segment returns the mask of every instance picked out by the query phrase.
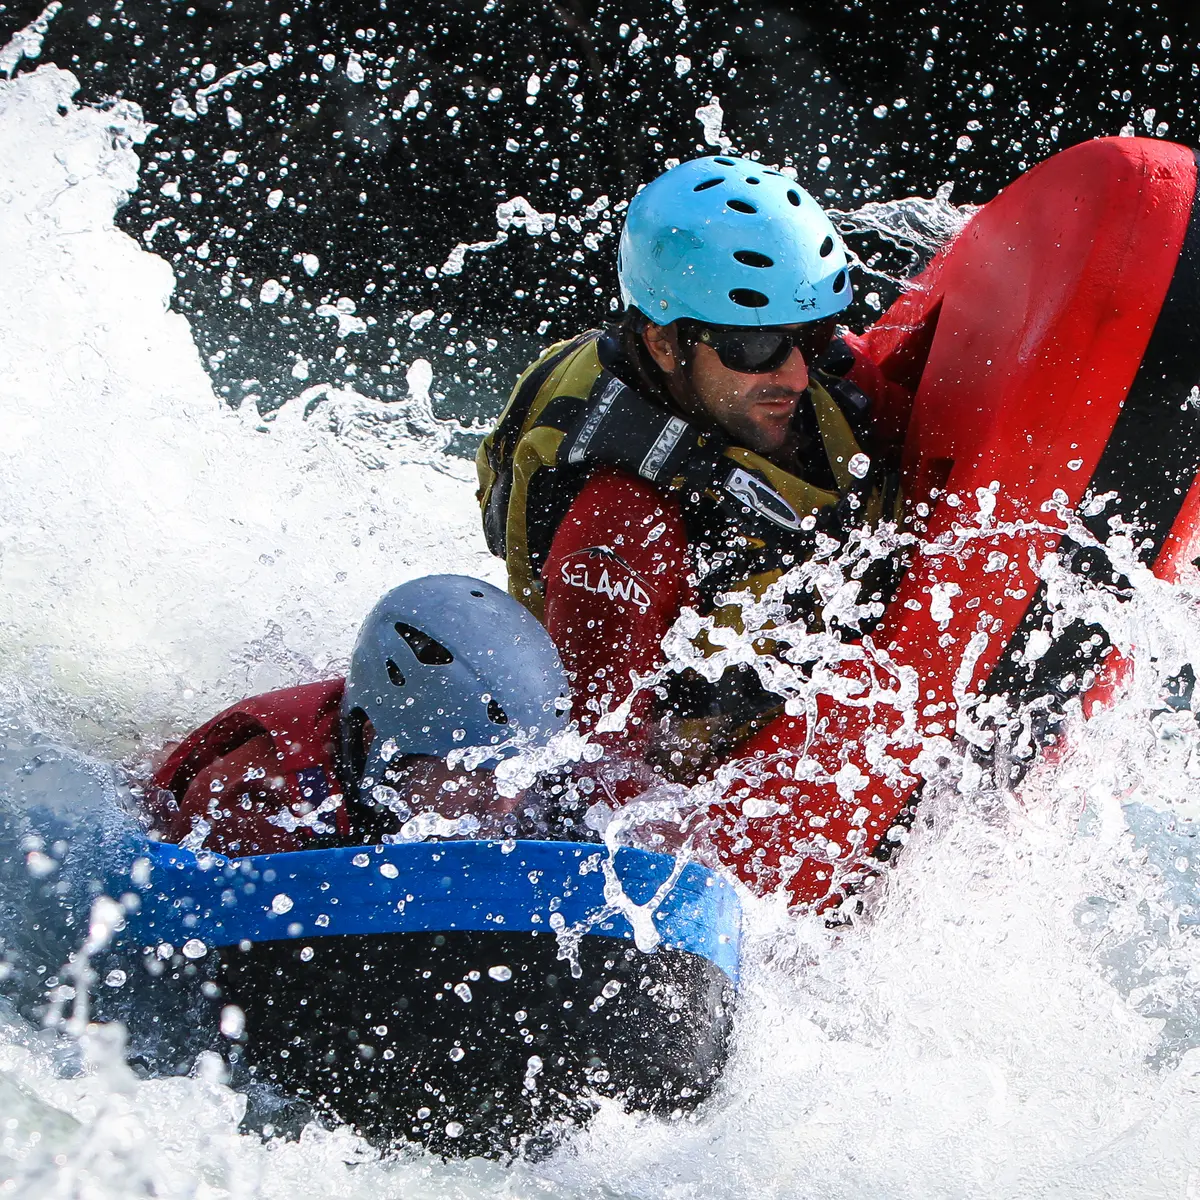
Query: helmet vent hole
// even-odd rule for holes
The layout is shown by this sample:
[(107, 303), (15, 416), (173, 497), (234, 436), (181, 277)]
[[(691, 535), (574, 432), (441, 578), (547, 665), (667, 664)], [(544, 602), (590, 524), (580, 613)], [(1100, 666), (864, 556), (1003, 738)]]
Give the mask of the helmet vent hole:
[(471, 590), (470, 594), (474, 597), (479, 598), (484, 598), (484, 593), (480, 591), (476, 590)]
[(761, 181), (756, 177), (748, 177), (746, 180), (747, 184), (752, 185), (758, 185)]
[(774, 266), (774, 260), (764, 254), (750, 250), (741, 250), (734, 252), (733, 256), (739, 263), (756, 268), (768, 268)]
[(396, 686), (404, 686), (406, 681), (404, 676), (395, 662), (389, 658), (386, 663), (387, 673), (392, 684)]
[(405, 641), (419, 662), (425, 665), (445, 665), (454, 662), (454, 656), (447, 648), (420, 630), (398, 621), (395, 626), (396, 631)]
[(694, 187), (694, 192), (701, 192), (716, 186), (724, 181), (723, 177), (709, 179), (704, 181)]
[(848, 281), (847, 277), (847, 273), (843, 268), (834, 279), (833, 290), (839, 293), (845, 290)]
[(736, 211), (748, 214), (753, 214), (757, 213), (757, 208), (749, 202), (737, 199), (732, 199), (727, 202), (728, 207)]
[(500, 704), (493, 698), (489, 698), (487, 705), (487, 715), (489, 720), (494, 723), (500, 725), (505, 725), (509, 723), (509, 718)]
[(788, 200), (792, 205), (797, 207), (801, 205), (801, 199), (799, 193), (794, 189), (789, 189), (787, 193)]
[(715, 162), (725, 166), (735, 166), (736, 164), (733, 160), (726, 158), (719, 157), (712, 160)]
[(769, 298), (761, 292), (751, 289), (740, 288), (729, 291), (729, 298), (736, 304), (742, 307), (755, 309), (764, 307), (769, 304)]
[(826, 257), (830, 255), (834, 248), (834, 243), (832, 237), (828, 236), (824, 239), (819, 252), (821, 257)]

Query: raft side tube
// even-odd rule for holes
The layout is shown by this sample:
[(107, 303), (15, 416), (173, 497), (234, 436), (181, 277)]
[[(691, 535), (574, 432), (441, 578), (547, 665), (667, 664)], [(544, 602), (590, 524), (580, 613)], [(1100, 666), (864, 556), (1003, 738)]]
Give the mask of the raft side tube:
[[(1193, 151), (1167, 142), (1123, 138), (1094, 141), (1063, 151), (1022, 176), (976, 213), (960, 235), (864, 338), (874, 357), (903, 361), (907, 339), (929, 343), (904, 447), (904, 480), (910, 502), (930, 505), (923, 538), (948, 545), (948, 554), (923, 554), (909, 569), (873, 638), (876, 668), (883, 676), (914, 670), (920, 682), (920, 701), (907, 740), (889, 751), (902, 768), (885, 779), (868, 758), (868, 739), (899, 730), (905, 717), (889, 706), (839, 704), (822, 695), (812, 728), (803, 718), (781, 718), (760, 732), (738, 754), (777, 764), (755, 796), (784, 802), (786, 817), (746, 824), (749, 846), (729, 835), (724, 852), (751, 886), (764, 892), (786, 883), (797, 903), (836, 903), (842, 872), (874, 851), (920, 784), (904, 767), (915, 759), (924, 738), (955, 736), (960, 702), (983, 688), (1004, 658), (1040, 591), (1033, 561), (1059, 546), (1060, 536), (1032, 526), (1057, 523), (1042, 508), (1051, 498), (1076, 509), (1090, 490), (1128, 493), (1123, 511), (1154, 527), (1161, 546), (1195, 477), (1199, 413), (1185, 404), (1197, 350), (1164, 302), (1181, 263), (1177, 291), (1183, 311), (1197, 284), (1191, 246), (1197, 167)], [(796, 787), (785, 764), (803, 754), (818, 760), (830, 781)], [(868, 782), (845, 799), (832, 779), (849, 761)], [(1156, 494), (1156, 473), (1169, 460), (1174, 467), (1159, 487), (1172, 495), (1163, 501)], [(997, 523), (1031, 525), (1021, 533), (995, 533)], [(874, 683), (866, 661), (857, 674), (866, 691)], [(1165, 331), (1147, 350), (1161, 315)], [(1168, 449), (1180, 440), (1187, 451), (1173, 458)], [(948, 604), (930, 605), (936, 587)], [(994, 509), (981, 525), (981, 502)], [(960, 674), (968, 649), (976, 656)]]
[(446, 1154), (508, 1155), (555, 1123), (586, 1119), (597, 1095), (655, 1114), (693, 1107), (711, 1092), (724, 1064), (734, 1009), (740, 950), (740, 906), (734, 886), (700, 865), (636, 849), (619, 849), (613, 865), (625, 896), (643, 907), (661, 942), (651, 954), (638, 949), (632, 924), (605, 902), (605, 848), (594, 843), (451, 841), (305, 851), (232, 860), (151, 842), (135, 847), (141, 900), (122, 937), (146, 945), (202, 943), (219, 961), (220, 1004), (235, 1003), (246, 1015), (242, 1058), (252, 1076), (311, 1102), (318, 1110), (381, 1143), (410, 1138)]

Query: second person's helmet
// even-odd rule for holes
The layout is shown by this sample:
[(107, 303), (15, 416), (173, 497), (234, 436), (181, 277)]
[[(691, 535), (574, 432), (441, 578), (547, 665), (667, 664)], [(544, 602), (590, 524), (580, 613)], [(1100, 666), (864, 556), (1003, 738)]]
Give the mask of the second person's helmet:
[(493, 765), (525, 743), (543, 742), (565, 725), (567, 682), (558, 654), (543, 626), (520, 604), (494, 586), (468, 577), (445, 575), (416, 579), (392, 589), (376, 604), (362, 625), (351, 658), (341, 710), (349, 747), (357, 758), (363, 724), (369, 719), (375, 733), (362, 762), (362, 774), (380, 783), (388, 762), (410, 754), (444, 757), (455, 748), (495, 748), (485, 765)]

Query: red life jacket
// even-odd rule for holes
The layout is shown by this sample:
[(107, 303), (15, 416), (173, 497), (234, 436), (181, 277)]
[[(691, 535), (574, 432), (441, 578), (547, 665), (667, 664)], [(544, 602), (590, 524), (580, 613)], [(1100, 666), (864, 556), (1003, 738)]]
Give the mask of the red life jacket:
[[(154, 773), (146, 803), (166, 839), (177, 843), (192, 833), (199, 818), (210, 823), (211, 831), (202, 844), (208, 849), (229, 854), (269, 853), (303, 849), (311, 845), (313, 812), (330, 800), (336, 803), (323, 809), (318, 822), (344, 835), (351, 831), (336, 765), (339, 709), (344, 690), (344, 678), (284, 689), (239, 701), (185, 738)], [(264, 785), (239, 791), (235, 784), (213, 797), (187, 799), (188, 787), (202, 770), (264, 733), (270, 740), (270, 748), (254, 766), (264, 771)], [(263, 802), (262, 793), (269, 786), (270, 800)]]

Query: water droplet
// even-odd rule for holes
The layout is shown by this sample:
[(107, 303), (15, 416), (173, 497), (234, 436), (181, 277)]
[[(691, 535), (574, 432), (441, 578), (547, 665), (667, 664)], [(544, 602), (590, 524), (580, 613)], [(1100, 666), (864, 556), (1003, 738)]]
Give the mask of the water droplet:
[(855, 479), (862, 479), (866, 477), (869, 472), (871, 463), (869, 456), (861, 452), (852, 456), (847, 465), (848, 471)]
[(302, 948), (299, 956), (302, 961), (307, 962), (312, 960), (314, 956), (314, 950), (310, 945)]
[(488, 973), (489, 977), (494, 980), (500, 982), (508, 982), (512, 977), (512, 973), (510, 968), (504, 965), (499, 965), (488, 968)]
[(622, 985), (620, 981), (614, 980), (610, 980), (604, 986), (602, 990), (602, 995), (608, 999), (615, 997), (621, 991)]
[(445, 1128), (446, 1135), (452, 1138), (457, 1138), (461, 1136), (463, 1132), (463, 1127), (461, 1123), (455, 1121), (450, 1121)]
[(393, 863), (385, 862), (379, 867), (380, 874), (386, 878), (393, 879), (397, 878), (399, 874), (399, 870)]
[(1067, 466), (1071, 471), (1079, 471), (1083, 466), (1083, 458), (1076, 458), (1068, 461)]
[(227, 1005), (222, 1010), (220, 1020), (220, 1032), (229, 1039), (237, 1039), (243, 1035), (245, 1028), (245, 1016), (242, 1010), (237, 1005)]
[(185, 942), (182, 948), (182, 952), (185, 957), (192, 960), (198, 959), (203, 957), (208, 953), (208, 948), (204, 942), (198, 939), (192, 938)]
[(461, 1047), (455, 1045), (449, 1052), (449, 1058), (455, 1062), (461, 1061), (465, 1053)]
[(57, 860), (37, 850), (27, 853), (26, 864), (28, 873), (35, 878), (43, 878), (52, 873), (58, 866)]
[(454, 986), (453, 991), (464, 1003), (470, 1003), (474, 997), (470, 987), (467, 983), (463, 982)]
[(279, 893), (273, 899), (271, 905), (272, 912), (278, 915), (285, 914), (291, 910), (294, 902), (287, 894)]
[(370, 859), (368, 853), (358, 853), (352, 859), (352, 864), (357, 867), (365, 867), (369, 865)]
[(121, 987), (126, 982), (127, 976), (123, 970), (115, 969), (108, 973), (105, 979), (106, 985), (113, 988)]

